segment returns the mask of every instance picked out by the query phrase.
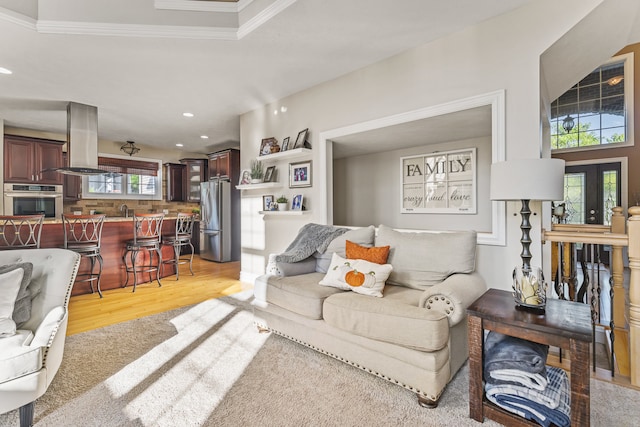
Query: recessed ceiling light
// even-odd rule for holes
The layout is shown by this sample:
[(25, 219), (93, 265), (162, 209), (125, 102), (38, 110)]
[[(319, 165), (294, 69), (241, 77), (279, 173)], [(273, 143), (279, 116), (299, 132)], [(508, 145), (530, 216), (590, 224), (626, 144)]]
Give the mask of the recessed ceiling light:
[(190, 117), (188, 118), (194, 117), (194, 114), (189, 112), (184, 112), (183, 115), (185, 117)]
[(12, 74), (12, 71), (6, 68), (0, 67), (0, 74), (5, 74), (9, 75)]
[(182, 147), (185, 146), (181, 143), (176, 143), (176, 146), (178, 147)]
[(283, 113), (287, 111), (288, 108), (286, 106), (282, 106), (280, 110), (282, 111), (280, 112), (284, 112)]
[(278, 114), (278, 110), (276, 108), (273, 113), (275, 114), (273, 115), (277, 115)]
[(206, 135), (201, 135), (200, 138), (203, 139), (207, 139), (210, 138)]

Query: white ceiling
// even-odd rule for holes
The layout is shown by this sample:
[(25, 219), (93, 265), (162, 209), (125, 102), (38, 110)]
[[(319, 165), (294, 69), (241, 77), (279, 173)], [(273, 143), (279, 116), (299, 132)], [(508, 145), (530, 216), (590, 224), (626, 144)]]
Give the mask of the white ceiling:
[[(333, 139), (333, 158), (340, 158), (374, 153), (453, 141), (459, 141), (479, 137), (491, 136), (491, 106), (487, 105), (470, 109), (395, 125), (348, 135)], [(389, 146), (390, 141), (393, 145)]]
[[(516, 8), (532, 0), (458, 0), (447, 2), (439, 0), (405, 0), (401, 2), (371, 0), (240, 0), (231, 12), (163, 10), (155, 9), (153, 0), (0, 0), (0, 65), (13, 71), (12, 75), (0, 75), (0, 117), (9, 126), (66, 134), (66, 103), (71, 101), (98, 106), (99, 138), (116, 141), (133, 140), (142, 144), (174, 149), (177, 142), (185, 144), (184, 150), (204, 153), (214, 151), (218, 145), (239, 141), (239, 115), (302, 90)], [(187, 0), (155, 0), (155, 4), (181, 9), (181, 5), (215, 5), (221, 2), (198, 2)], [(182, 116), (186, 110), (196, 116), (189, 119)], [(201, 140), (199, 135), (209, 135), (209, 140)]]

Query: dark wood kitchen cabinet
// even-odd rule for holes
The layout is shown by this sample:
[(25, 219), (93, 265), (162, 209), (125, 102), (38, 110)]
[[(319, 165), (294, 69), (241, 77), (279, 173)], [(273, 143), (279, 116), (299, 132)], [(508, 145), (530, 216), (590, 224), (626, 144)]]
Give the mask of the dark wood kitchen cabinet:
[(63, 166), (63, 154), (62, 150), (63, 142), (37, 138), (9, 135), (5, 135), (4, 142), (4, 181), (10, 183), (31, 183), (59, 185), (63, 185), (63, 175), (55, 171), (47, 170), (53, 168), (59, 168)]
[(165, 164), (166, 170), (166, 188), (167, 192), (166, 197), (166, 201), (185, 201), (185, 185), (186, 167), (184, 164), (170, 163)]
[(209, 154), (209, 179), (217, 177), (221, 179), (229, 179), (235, 184), (237, 183), (239, 168), (240, 155), (239, 150), (233, 149), (226, 150)]
[[(63, 201), (68, 202), (81, 200), (82, 196), (82, 177), (75, 175), (63, 174)], [(69, 166), (67, 153), (65, 152), (63, 155), (63, 164), (67, 167)]]
[(186, 201), (196, 203), (200, 202), (200, 183), (208, 180), (208, 163), (207, 159), (184, 158), (179, 161), (186, 166), (185, 175)]

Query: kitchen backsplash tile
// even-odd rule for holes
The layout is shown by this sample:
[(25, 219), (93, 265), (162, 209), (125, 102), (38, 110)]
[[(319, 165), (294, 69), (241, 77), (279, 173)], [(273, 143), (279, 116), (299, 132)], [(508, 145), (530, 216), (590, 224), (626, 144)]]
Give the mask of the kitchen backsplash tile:
[(78, 201), (64, 203), (63, 212), (67, 214), (72, 214), (73, 212), (80, 211), (84, 214), (90, 214), (93, 209), (97, 213), (103, 213), (110, 217), (124, 216), (124, 213), (120, 211), (120, 207), (124, 204), (128, 207), (129, 212), (148, 213), (162, 212), (167, 209), (169, 216), (174, 216), (179, 212), (192, 212), (193, 209), (200, 209), (199, 203), (175, 202), (168, 202), (164, 200), (144, 200), (122, 199), (87, 199)]

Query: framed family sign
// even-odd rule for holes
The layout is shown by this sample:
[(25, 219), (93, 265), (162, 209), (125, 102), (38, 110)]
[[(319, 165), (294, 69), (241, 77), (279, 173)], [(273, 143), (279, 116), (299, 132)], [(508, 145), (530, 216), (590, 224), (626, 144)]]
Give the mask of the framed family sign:
[(404, 157), (400, 158), (401, 170), (401, 213), (438, 213), (461, 214), (477, 214), (476, 197), (476, 180), (477, 176), (476, 163), (476, 147), (472, 148)]

